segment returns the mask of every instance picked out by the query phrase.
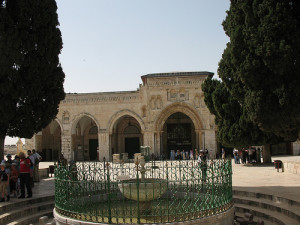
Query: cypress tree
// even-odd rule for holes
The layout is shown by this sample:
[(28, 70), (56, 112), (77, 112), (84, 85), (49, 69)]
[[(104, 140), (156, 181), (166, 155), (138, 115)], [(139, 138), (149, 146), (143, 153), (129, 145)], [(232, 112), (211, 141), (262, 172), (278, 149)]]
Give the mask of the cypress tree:
[(65, 75), (60, 64), (58, 55), (60, 54), (62, 47), (62, 40), (58, 22), (57, 7), (55, 0), (0, 0), (0, 100), (1, 104), (0, 113), (0, 157), (3, 157), (4, 140), (6, 135), (13, 136), (17, 136), (25, 138), (31, 138), (33, 134), (39, 131), (50, 123), (56, 116), (58, 112), (58, 106), (60, 102), (65, 96), (63, 85)]
[[(241, 108), (241, 112), (240, 119), (252, 123), (252, 126), (257, 128), (269, 138), (263, 139), (265, 143), (276, 143), (276, 141), (283, 140), (288, 142), (293, 141), (299, 138), (300, 130), (300, 69), (299, 65), (300, 61), (300, 32), (299, 25), (300, 11), (299, 2), (295, 0), (242, 0), (231, 0), (231, 5), (223, 24), (225, 32), (230, 38), (230, 42), (228, 43), (219, 63), (218, 73), (231, 98), (238, 102)], [(271, 138), (276, 136), (281, 138)], [(253, 142), (257, 141), (254, 137)], [(270, 154), (265, 151), (266, 155)]]

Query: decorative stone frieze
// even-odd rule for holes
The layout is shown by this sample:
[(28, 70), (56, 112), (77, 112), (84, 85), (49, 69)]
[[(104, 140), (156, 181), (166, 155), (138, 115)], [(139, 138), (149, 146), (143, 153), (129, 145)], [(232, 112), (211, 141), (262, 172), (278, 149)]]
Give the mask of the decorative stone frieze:
[(73, 94), (68, 96), (67, 94), (66, 98), (60, 103), (63, 104), (85, 104), (101, 102), (134, 102), (138, 100), (139, 100), (139, 94), (132, 94), (128, 95), (124, 94), (120, 93), (122, 94), (107, 94), (103, 96), (100, 93), (99, 95), (101, 96), (95, 96), (95, 94), (91, 95), (93, 96), (88, 96), (88, 94), (86, 94), (83, 96), (80, 94), (73, 95), (75, 94)]

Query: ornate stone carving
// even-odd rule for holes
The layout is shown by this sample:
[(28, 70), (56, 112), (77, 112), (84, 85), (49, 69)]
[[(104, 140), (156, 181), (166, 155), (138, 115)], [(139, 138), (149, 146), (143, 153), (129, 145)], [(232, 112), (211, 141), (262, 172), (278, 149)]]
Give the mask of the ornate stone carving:
[(151, 96), (150, 105), (150, 106), (152, 110), (156, 109), (156, 97), (155, 96)]
[(200, 103), (201, 99), (200, 94), (196, 94), (194, 98), (194, 105), (197, 109), (198, 108), (200, 107)]
[(150, 102), (150, 106), (152, 110), (160, 109), (164, 106), (163, 105), (162, 99), (160, 95), (154, 96), (156, 95), (152, 95), (151, 98)]
[(157, 96), (156, 105), (157, 109), (161, 109), (162, 107), (162, 100), (160, 95)]
[(168, 90), (168, 94), (167, 95), (168, 101), (174, 102), (187, 101), (189, 100), (189, 92), (187, 90), (183, 89), (178, 90), (172, 89), (170, 90)]
[(130, 95), (123, 94), (125, 95), (108, 95), (104, 96), (98, 95), (100, 96), (93, 95), (95, 96), (89, 96), (81, 95), (79, 94), (73, 97), (74, 96), (69, 95), (66, 96), (65, 100), (61, 101), (61, 104), (75, 104), (73, 103), (80, 104), (85, 104), (99, 102), (119, 102), (117, 101), (126, 102), (134, 102), (139, 100), (139, 93), (138, 93), (134, 95), (130, 94)]
[(69, 123), (70, 115), (71, 114), (67, 111), (64, 111), (63, 115), (62, 116), (62, 122), (65, 123)]
[(160, 80), (148, 81), (147, 85), (151, 87), (168, 86), (183, 85), (187, 85), (200, 86), (202, 84), (202, 80), (196, 79), (198, 80), (191, 80), (181, 79), (173, 80), (170, 79), (166, 80)]

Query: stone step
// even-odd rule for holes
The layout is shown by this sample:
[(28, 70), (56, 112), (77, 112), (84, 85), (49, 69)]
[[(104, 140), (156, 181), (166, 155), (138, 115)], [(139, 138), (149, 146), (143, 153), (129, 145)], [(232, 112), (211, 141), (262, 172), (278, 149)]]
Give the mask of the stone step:
[(234, 189), (233, 190), (233, 195), (236, 196), (248, 197), (260, 199), (266, 199), (276, 203), (281, 202), (279, 203), (284, 203), (294, 207), (295, 206), (300, 208), (300, 202), (295, 200), (292, 200), (287, 198), (274, 195), (270, 194), (255, 192), (245, 191)]
[[(46, 211), (50, 210), (52, 211), (54, 207), (54, 201), (46, 201), (48, 202), (43, 202), (26, 205), (22, 207), (19, 207), (19, 206), (15, 209), (11, 210), (1, 214), (0, 217), (0, 224), (7, 224), (14, 220), (21, 218), (19, 219), (21, 219), (28, 216), (29, 215), (32, 217), (36, 218), (36, 215), (43, 211), (47, 210)], [(38, 216), (37, 219), (39, 218)]]
[(15, 198), (10, 198), (12, 199), (8, 202), (1, 203), (0, 208), (0, 215), (7, 212), (12, 211), (12, 210), (24, 207), (28, 205), (32, 205), (38, 203), (52, 201), (55, 199), (53, 195), (50, 196), (38, 197), (19, 199)]
[[(264, 225), (277, 225), (277, 224), (270, 221), (264, 220), (264, 219), (260, 217), (254, 216), (253, 219), (253, 221), (257, 222), (258, 219), (262, 219), (264, 221)], [(239, 212), (235, 212), (235, 215), (239, 217), (244, 217), (244, 213)]]
[(286, 203), (286, 201), (280, 202), (275, 202), (267, 199), (261, 198), (246, 197), (238, 196), (233, 196), (234, 203), (250, 206), (259, 207), (257, 208), (267, 209), (271, 211), (280, 213), (291, 218), (300, 223), (300, 207), (294, 205), (292, 206)]
[(266, 220), (273, 223), (280, 225), (299, 225), (299, 222), (289, 217), (278, 212), (260, 208), (253, 206), (246, 205), (240, 204), (234, 204), (237, 213), (250, 213), (257, 217), (259, 217), (263, 219), (264, 221)]
[(39, 218), (43, 216), (48, 216), (49, 218), (53, 218), (53, 208), (51, 209), (43, 210), (37, 213), (31, 215), (25, 216), (21, 218), (16, 219), (7, 224), (8, 225), (25, 225), (34, 224), (38, 225), (39, 223)]

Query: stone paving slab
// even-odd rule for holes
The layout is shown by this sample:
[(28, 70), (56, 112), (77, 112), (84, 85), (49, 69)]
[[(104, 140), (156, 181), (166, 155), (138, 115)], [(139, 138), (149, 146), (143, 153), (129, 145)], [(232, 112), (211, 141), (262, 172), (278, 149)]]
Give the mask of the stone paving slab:
[[(283, 172), (282, 173), (280, 169), (278, 173), (276, 168), (275, 170), (274, 164), (270, 164), (266, 165), (262, 164), (258, 165), (251, 165), (235, 164), (232, 161), (233, 169), (233, 188), (237, 188), (240, 190), (272, 194), (278, 196), (294, 200), (300, 202), (300, 174), (296, 174), (288, 172)], [(296, 162), (300, 162), (300, 156), (288, 157), (272, 157), (272, 161), (277, 160), (281, 160), (284, 162), (287, 160)]]

